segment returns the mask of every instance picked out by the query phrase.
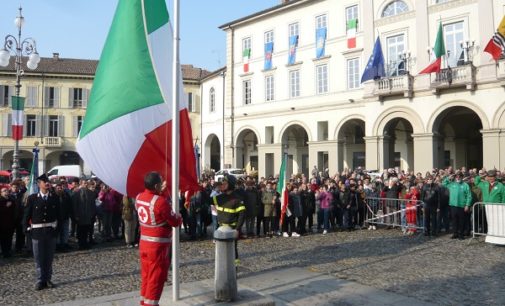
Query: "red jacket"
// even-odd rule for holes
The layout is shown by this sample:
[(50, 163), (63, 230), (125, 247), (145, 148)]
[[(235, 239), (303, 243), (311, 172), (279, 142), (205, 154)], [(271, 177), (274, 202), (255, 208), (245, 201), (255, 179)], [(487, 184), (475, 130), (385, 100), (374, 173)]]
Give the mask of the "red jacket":
[(136, 197), (136, 207), (141, 228), (141, 235), (152, 237), (167, 238), (171, 238), (172, 227), (178, 227), (182, 222), (182, 218), (178, 217), (173, 211), (171, 205), (164, 196), (159, 195), (152, 191), (146, 189)]

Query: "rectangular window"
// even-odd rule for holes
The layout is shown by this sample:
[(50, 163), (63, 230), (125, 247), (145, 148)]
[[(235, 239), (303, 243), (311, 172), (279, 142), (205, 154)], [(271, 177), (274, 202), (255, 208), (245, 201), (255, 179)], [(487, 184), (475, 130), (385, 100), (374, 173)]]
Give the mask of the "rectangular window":
[(80, 131), (82, 127), (83, 120), (83, 116), (77, 116), (77, 136), (79, 132), (80, 134)]
[(12, 94), (11, 89), (12, 87), (1, 85), (0, 88), (0, 107), (4, 107), (9, 106), (9, 99)]
[(346, 18), (346, 23), (351, 20), (357, 20), (358, 18), (358, 5), (354, 5), (349, 7), (348, 6), (345, 10)]
[(299, 34), (299, 23), (297, 22), (289, 25), (289, 37), (296, 36), (300, 35)]
[(386, 41), (387, 49), (387, 57), (386, 61), (387, 71), (388, 76), (397, 76), (403, 73), (406, 69), (404, 66), (404, 62), (400, 60), (400, 55), (404, 52), (405, 48), (405, 36), (402, 34), (394, 36), (387, 37)]
[(274, 76), (270, 75), (272, 76), (267, 76), (265, 79), (265, 100), (268, 101), (273, 101), (274, 99)]
[(325, 28), (327, 27), (327, 16), (328, 15), (324, 14), (316, 17), (316, 29)]
[(26, 123), (26, 136), (28, 137), (32, 137), (36, 136), (36, 116), (34, 115), (27, 115), (26, 118), (27, 118)]
[(251, 38), (249, 37), (242, 39), (242, 53), (244, 50), (251, 49)]
[(251, 80), (246, 80), (244, 81), (243, 82), (243, 103), (244, 105), (248, 105), (251, 104)]
[(49, 137), (57, 137), (59, 136), (58, 131), (59, 133), (59, 123), (58, 116), (54, 115), (50, 115), (49, 118)]
[(352, 59), (348, 59), (347, 62), (347, 85), (348, 89), (354, 89), (359, 88), (360, 84), (360, 75), (359, 58), (356, 58)]
[(38, 87), (36, 86), (28, 86), (27, 89), (27, 95), (26, 100), (25, 107), (35, 107), (37, 106), (38, 94)]
[(274, 42), (274, 32), (272, 31), (269, 31), (265, 32), (264, 36), (265, 44), (267, 43)]
[(83, 105), (83, 89), (81, 88), (73, 88), (73, 99), (72, 104), (73, 108), (81, 108)]
[(292, 98), (299, 97), (300, 95), (300, 71), (298, 70), (292, 70), (294, 71), (290, 71), (289, 81), (290, 93), (290, 97)]
[(464, 22), (462, 21), (444, 25), (444, 35), (445, 45), (447, 56), (447, 65), (453, 67), (464, 64), (465, 60), (465, 55), (463, 50), (460, 44), (461, 41), (464, 41), (465, 37), (464, 32)]
[(328, 92), (328, 68), (327, 64), (323, 64), (325, 65), (320, 65), (316, 67), (316, 81), (317, 89), (316, 87), (317, 94), (323, 94)]
[(189, 93), (188, 94), (188, 110), (191, 112), (195, 112), (195, 110), (193, 100), (193, 96), (191, 92)]

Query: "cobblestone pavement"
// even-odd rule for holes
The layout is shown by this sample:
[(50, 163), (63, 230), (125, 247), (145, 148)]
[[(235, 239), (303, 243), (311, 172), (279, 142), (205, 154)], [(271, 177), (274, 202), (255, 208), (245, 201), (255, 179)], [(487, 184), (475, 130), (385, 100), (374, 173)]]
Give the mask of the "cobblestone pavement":
[[(243, 265), (239, 270), (239, 278), (253, 272), (268, 271), (279, 268), (292, 267), (307, 267), (314, 271), (321, 272), (399, 294), (442, 305), (505, 305), (505, 248), (491, 245), (475, 240), (451, 240), (448, 235), (430, 239), (423, 236), (405, 237), (398, 230), (386, 230), (370, 231), (365, 230), (346, 233), (313, 234), (297, 238), (264, 238), (240, 240), (239, 250)], [(125, 248), (118, 242), (98, 245), (93, 250), (56, 254), (53, 279), (58, 288), (34, 292), (34, 261), (30, 258), (0, 259), (0, 305), (37, 305), (138, 290), (139, 282), (138, 250)], [(213, 278), (214, 245), (211, 240), (181, 242), (181, 282), (187, 282)]]

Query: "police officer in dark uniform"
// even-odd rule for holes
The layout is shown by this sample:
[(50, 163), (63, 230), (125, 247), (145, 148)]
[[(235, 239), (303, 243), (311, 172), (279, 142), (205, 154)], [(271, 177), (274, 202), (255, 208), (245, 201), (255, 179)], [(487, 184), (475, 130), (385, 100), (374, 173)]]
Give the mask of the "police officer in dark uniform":
[[(234, 229), (241, 229), (244, 222), (246, 209), (242, 199), (235, 189), (237, 179), (232, 175), (225, 174), (220, 186), (221, 193), (213, 198), (213, 202), (216, 208), (218, 215), (218, 223), (222, 226), (228, 226)], [(235, 263), (237, 266), (240, 262), (238, 258), (238, 254), (237, 241), (235, 241)]]
[(56, 239), (58, 232), (57, 228), (59, 224), (59, 201), (56, 195), (50, 189), (50, 184), (47, 176), (44, 174), (37, 178), (37, 182), (39, 189), (39, 193), (29, 195), (27, 201), (24, 213), (23, 222), (23, 226), (25, 230), (30, 232), (32, 239), (32, 248), (36, 264), (37, 276), (36, 290), (41, 290), (45, 288), (53, 288), (56, 286), (51, 282), (52, 272), (52, 265), (56, 243)]

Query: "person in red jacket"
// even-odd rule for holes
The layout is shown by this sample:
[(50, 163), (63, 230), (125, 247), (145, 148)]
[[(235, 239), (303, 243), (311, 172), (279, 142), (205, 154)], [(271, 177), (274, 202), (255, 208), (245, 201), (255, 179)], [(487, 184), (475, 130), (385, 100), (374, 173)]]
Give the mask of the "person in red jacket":
[(411, 235), (415, 234), (417, 225), (417, 209), (418, 201), (420, 198), (420, 194), (415, 186), (411, 186), (409, 192), (405, 195), (405, 199), (411, 200), (406, 203), (406, 215), (407, 229), (406, 234)]
[(182, 222), (182, 217), (173, 211), (170, 203), (163, 195), (166, 185), (161, 176), (158, 172), (149, 172), (144, 179), (145, 190), (136, 197), (136, 206), (140, 228), (140, 244), (139, 248), (141, 269), (141, 305), (159, 305), (159, 301), (163, 290), (164, 283), (166, 282), (171, 259), (171, 236), (173, 227), (179, 227)]

